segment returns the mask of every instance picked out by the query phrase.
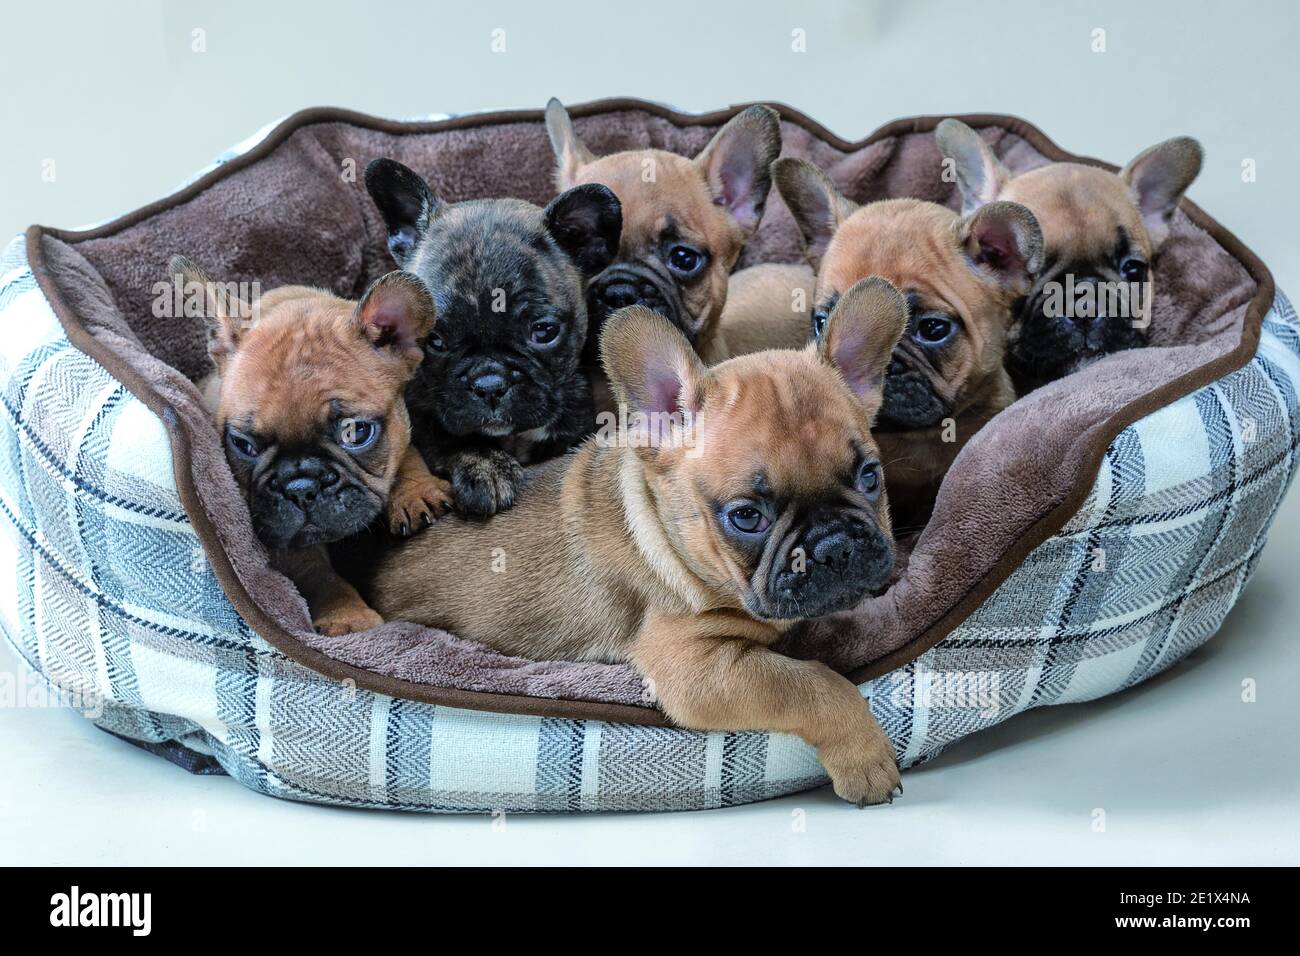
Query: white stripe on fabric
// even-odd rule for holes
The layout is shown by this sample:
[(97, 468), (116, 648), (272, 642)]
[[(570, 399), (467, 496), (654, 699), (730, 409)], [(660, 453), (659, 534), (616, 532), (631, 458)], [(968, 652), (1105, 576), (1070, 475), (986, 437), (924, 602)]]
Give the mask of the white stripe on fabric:
[(430, 783), (435, 790), (512, 794), (534, 793), (536, 789), (538, 742), (543, 718), (518, 715), (467, 711), (437, 706), (434, 713), (430, 760)]
[(137, 641), (131, 644), (131, 657), (143, 706), (157, 713), (182, 715), (198, 725), (218, 740), (225, 740), (229, 727), (220, 718), (215, 688), (218, 668), (212, 662), (183, 658), (151, 647)]
[(109, 469), (123, 476), (137, 478), (159, 489), (177, 495), (169, 437), (163, 422), (141, 402), (129, 397), (115, 418), (108, 450), (106, 464)]
[(913, 762), (921, 757), (929, 734), (930, 714), (929, 710), (925, 705), (924, 689), (927, 681), (921, 679), (923, 674), (921, 660), (918, 658), (918, 666), (913, 675), (910, 697), (912, 712), (912, 726), (907, 748), (903, 757), (905, 762)]
[(703, 789), (706, 794), (720, 794), (722, 778), (723, 753), (726, 733), (711, 732), (705, 735), (705, 750), (703, 774)]
[(40, 347), (64, 339), (64, 334), (56, 316), (37, 287), (16, 295), (4, 309), (4, 333), (0, 338), (0, 369), (9, 373)]
[(257, 759), (262, 766), (270, 768), (276, 766), (272, 714), (272, 698), (275, 687), (275, 681), (262, 656), (258, 655), (256, 659), (257, 676), (255, 684), (254, 723), (258, 733)]
[(589, 720), (584, 722), (584, 734), (582, 758), (580, 793), (584, 809), (594, 809), (598, 804), (600, 780), (600, 749), (604, 722), (595, 720)]
[(371, 799), (382, 802), (387, 799), (387, 736), (390, 710), (392, 699), (384, 694), (373, 694), (370, 722), (369, 771), (369, 783)]
[(1140, 442), (1145, 466), (1146, 496), (1154, 496), (1202, 478), (1211, 471), (1209, 441), (1193, 395), (1188, 396), (1131, 425)]

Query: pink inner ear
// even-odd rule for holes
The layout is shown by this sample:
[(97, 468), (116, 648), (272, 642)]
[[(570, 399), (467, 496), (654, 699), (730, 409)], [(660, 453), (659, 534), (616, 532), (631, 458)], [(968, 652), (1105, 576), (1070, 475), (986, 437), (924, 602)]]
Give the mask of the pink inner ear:
[(840, 337), (836, 342), (832, 352), (832, 360), (851, 389), (860, 399), (876, 387), (873, 376), (873, 370), (869, 367), (867, 351), (868, 343), (866, 335), (861, 332), (848, 332)]
[(679, 409), (679, 401), (682, 385), (680, 377), (672, 367), (661, 365), (653, 365), (646, 370), (645, 395), (646, 413), (676, 413)]
[(386, 347), (394, 345), (404, 348), (414, 343), (410, 331), (410, 315), (404, 304), (382, 296), (375, 296), (368, 302), (363, 310), (361, 318), (366, 325), (376, 330), (376, 336), (373, 341), (376, 347)]
[(1019, 251), (1014, 230), (1005, 224), (1000, 222), (978, 224), (975, 233), (978, 249), (976, 260), (979, 264), (988, 266), (998, 272), (1008, 272), (1019, 259)]
[(1017, 254), (1015, 246), (1015, 234), (999, 222), (991, 222), (991, 224), (981, 224), (975, 228), (975, 242), (979, 244), (979, 252), (976, 252), (975, 261), (1001, 272), (1009, 266)]
[(719, 194), (715, 202), (727, 209), (734, 218), (747, 228), (757, 227), (759, 218), (758, 199), (755, 195), (756, 191), (755, 177), (752, 165), (745, 157), (726, 157), (716, 169), (716, 174), (719, 187)]

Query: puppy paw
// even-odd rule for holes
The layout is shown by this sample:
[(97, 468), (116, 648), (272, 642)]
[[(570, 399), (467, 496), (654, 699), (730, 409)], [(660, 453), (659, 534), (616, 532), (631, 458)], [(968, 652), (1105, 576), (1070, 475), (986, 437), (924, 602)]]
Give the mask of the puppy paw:
[(894, 797), (902, 793), (901, 781), (892, 744), (883, 734), (869, 734), (865, 739), (858, 737), (844, 743), (826, 747), (819, 751), (819, 758), (832, 779), (833, 789), (838, 796), (860, 807), (893, 802)]
[(452, 508), (454, 497), (451, 483), (432, 475), (425, 475), (418, 479), (401, 480), (392, 490), (386, 508), (387, 517), (390, 530), (393, 535), (404, 537), (411, 535), (428, 526)]
[(326, 612), (312, 622), (317, 633), (326, 636), (338, 636), (365, 631), (383, 624), (384, 620), (377, 612), (365, 605), (340, 607)]
[(523, 468), (513, 456), (497, 449), (482, 455), (463, 454), (457, 458), (450, 470), (452, 487), (457, 506), (465, 514), (478, 517), (487, 517), (512, 506), (523, 482)]

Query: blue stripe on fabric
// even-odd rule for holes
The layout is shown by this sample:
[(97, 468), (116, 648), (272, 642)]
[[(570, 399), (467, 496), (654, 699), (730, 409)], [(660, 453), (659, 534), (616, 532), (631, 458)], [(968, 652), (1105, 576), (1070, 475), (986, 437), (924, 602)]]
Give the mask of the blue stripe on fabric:
[(1194, 392), (1193, 399), (1210, 446), (1211, 478), (1218, 479), (1222, 471), (1216, 464), (1228, 468), (1223, 487), (1225, 506), (1216, 513), (1208, 513), (1194, 542), (1187, 550), (1187, 557), (1170, 583), (1177, 596), (1168, 607), (1164, 624), (1153, 631), (1125, 682), (1127, 687), (1148, 676), (1169, 642), (1193, 584), (1203, 572), (1214, 553), (1214, 546), (1236, 513), (1235, 493), (1240, 486), (1239, 461), (1236, 449), (1236, 434), (1224, 403), (1219, 399), (1216, 385)]
[(539, 800), (539, 809), (560, 809), (576, 811), (581, 809), (582, 767), (585, 729), (583, 721), (564, 718), (543, 718), (539, 729), (537, 770), (535, 786)]

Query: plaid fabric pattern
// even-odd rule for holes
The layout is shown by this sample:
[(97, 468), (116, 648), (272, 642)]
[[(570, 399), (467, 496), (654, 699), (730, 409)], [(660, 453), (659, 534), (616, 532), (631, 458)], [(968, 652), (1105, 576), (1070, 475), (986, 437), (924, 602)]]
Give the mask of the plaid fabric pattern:
[[(221, 768), (253, 790), (285, 798), (351, 806), (444, 812), (662, 810), (728, 806), (804, 790), (827, 781), (810, 748), (789, 735), (714, 733), (476, 712), (385, 697), (334, 682), (293, 662), (266, 643), (238, 616), (218, 585), (178, 498), (164, 425), (99, 365), (70, 344), (34, 280), (20, 236), (0, 256), (0, 631), (48, 692), (61, 694), (101, 727), (200, 773)], [(1091, 699), (1130, 686), (1170, 666), (1214, 634), (1253, 570), (1269, 525), (1296, 469), (1300, 322), (1281, 294), (1265, 321), (1260, 351), (1247, 367), (1132, 425), (1112, 443), (1087, 503), (1060, 533), (1039, 547), (993, 596), (946, 639), (903, 669), (861, 686), (906, 767), (930, 758), (955, 740), (1035, 706)]]

